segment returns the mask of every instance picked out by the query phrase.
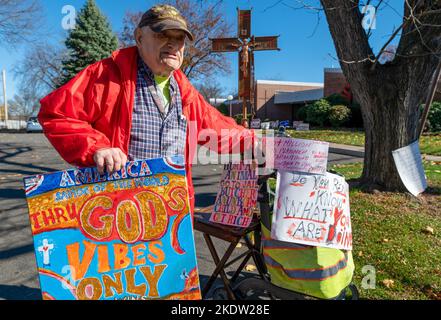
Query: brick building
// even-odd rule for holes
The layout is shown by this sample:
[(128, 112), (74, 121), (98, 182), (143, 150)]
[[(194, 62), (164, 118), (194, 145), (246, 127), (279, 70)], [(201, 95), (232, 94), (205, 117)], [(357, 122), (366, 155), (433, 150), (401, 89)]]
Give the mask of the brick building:
[[(256, 107), (256, 116), (263, 120), (267, 119), (272, 120), (296, 120), (296, 111), (302, 106), (335, 93), (343, 93), (347, 82), (341, 68), (324, 68), (324, 83), (295, 82), (281, 81), (259, 80), (255, 81), (255, 93), (254, 104)], [(233, 112), (234, 115), (242, 112), (242, 107), (239, 101), (234, 101)], [(434, 101), (441, 101), (441, 79), (435, 92)]]
[(295, 82), (281, 81), (257, 80), (255, 90), (255, 99), (254, 103), (256, 107), (256, 116), (261, 119), (278, 120), (296, 120), (296, 113), (299, 108), (307, 104), (332, 94), (342, 92), (346, 84), (346, 81), (341, 69), (333, 68), (326, 68), (324, 71), (324, 83)]

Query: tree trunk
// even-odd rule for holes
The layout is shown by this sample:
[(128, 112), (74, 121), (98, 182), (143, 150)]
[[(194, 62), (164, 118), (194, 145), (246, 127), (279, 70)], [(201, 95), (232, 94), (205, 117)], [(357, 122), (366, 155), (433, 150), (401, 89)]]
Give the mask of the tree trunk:
[[(416, 140), (420, 106), (425, 100), (435, 71), (440, 60), (434, 52), (440, 52), (441, 44), (439, 40), (441, 33), (441, 28), (432, 27), (441, 23), (441, 14), (428, 14), (420, 17), (428, 20), (426, 25), (416, 28), (409, 23), (404, 25), (402, 34), (395, 59), (383, 65), (377, 62), (368, 41), (366, 33), (362, 26), (362, 16), (358, 7), (358, 1), (336, 0), (321, 0), (327, 19), (329, 27), (341, 65), (344, 74), (351, 87), (354, 97), (360, 104), (366, 132), (364, 165), (361, 184), (369, 188), (378, 188), (391, 191), (404, 191), (405, 189), (397, 171), (392, 155), (392, 151), (410, 144)], [(418, 0), (419, 8), (412, 13), (416, 14), (433, 9), (430, 1)], [(410, 15), (408, 6), (404, 6), (405, 16)], [(408, 3), (416, 7), (415, 0)]]
[(413, 142), (416, 135), (418, 119), (418, 102), (411, 98), (415, 93), (405, 91), (408, 86), (407, 79), (397, 79), (378, 79), (379, 82), (371, 83), (371, 85), (366, 84), (365, 90), (361, 90), (357, 95), (357, 99), (361, 105), (365, 129), (365, 152), (363, 172), (361, 182), (365, 186), (369, 188), (379, 188), (394, 191), (403, 191), (404, 187), (397, 171), (392, 154), (392, 151), (407, 145)]
[(360, 87), (354, 95), (361, 105), (365, 129), (365, 150), (364, 165), (361, 184), (369, 188), (379, 188), (390, 191), (406, 191), (397, 170), (393, 158), (392, 151), (409, 145), (417, 139), (418, 124), (420, 115), (420, 107), (426, 96), (429, 88), (433, 72), (436, 67), (437, 60), (416, 60), (409, 60), (407, 64), (399, 63), (394, 63), (383, 65), (378, 65), (375, 70), (369, 73), (368, 81), (362, 82), (352, 79)]

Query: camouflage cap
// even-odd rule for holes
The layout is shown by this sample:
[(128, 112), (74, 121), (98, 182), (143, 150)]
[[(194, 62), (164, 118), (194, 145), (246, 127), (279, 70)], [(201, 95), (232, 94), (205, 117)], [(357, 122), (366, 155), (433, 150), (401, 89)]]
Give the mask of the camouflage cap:
[(190, 40), (193, 41), (193, 36), (188, 29), (186, 20), (184, 18), (176, 8), (170, 5), (155, 5), (144, 13), (138, 25), (138, 28), (141, 28), (145, 26), (149, 26), (154, 32), (161, 32), (165, 30), (181, 30), (185, 32)]

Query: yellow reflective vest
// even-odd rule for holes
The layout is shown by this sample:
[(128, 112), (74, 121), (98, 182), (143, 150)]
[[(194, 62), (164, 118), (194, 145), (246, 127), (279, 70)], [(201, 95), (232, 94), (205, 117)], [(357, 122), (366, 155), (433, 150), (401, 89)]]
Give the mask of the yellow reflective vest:
[(289, 290), (323, 299), (331, 299), (337, 297), (345, 287), (351, 283), (354, 270), (354, 265), (351, 251), (346, 251), (330, 248), (309, 246), (298, 244), (273, 240), (270, 235), (270, 231), (262, 224), (262, 242), (264, 259), (273, 284)]

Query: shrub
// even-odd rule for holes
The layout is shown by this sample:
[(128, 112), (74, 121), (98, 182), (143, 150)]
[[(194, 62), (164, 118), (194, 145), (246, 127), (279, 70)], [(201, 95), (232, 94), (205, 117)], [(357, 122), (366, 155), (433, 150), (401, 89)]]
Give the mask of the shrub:
[(318, 125), (323, 127), (329, 116), (329, 114), (331, 107), (328, 101), (324, 99), (322, 99), (313, 103), (312, 105), (308, 106), (307, 111), (306, 110), (307, 115), (306, 120), (311, 123), (314, 124), (318, 124)]
[(338, 127), (349, 120), (350, 118), (351, 111), (350, 110), (347, 106), (343, 105), (336, 105), (331, 107), (331, 109), (329, 113), (329, 121), (333, 127)]
[(229, 106), (224, 103), (223, 103), (219, 105), (218, 109), (223, 115), (228, 116), (229, 116)]
[(441, 131), (441, 102), (434, 102), (431, 106), (428, 116), (428, 120), (430, 131), (433, 132)]
[[(241, 114), (237, 114), (233, 116), (233, 119), (235, 119), (237, 124), (241, 125), (242, 124), (243, 114), (239, 113)], [(251, 114), (247, 114), (247, 119), (249, 124), (249, 120), (250, 121), (252, 116)]]
[(348, 105), (349, 103), (349, 102), (345, 97), (340, 94), (336, 93), (333, 94), (325, 98), (329, 103), (331, 106), (338, 105)]

